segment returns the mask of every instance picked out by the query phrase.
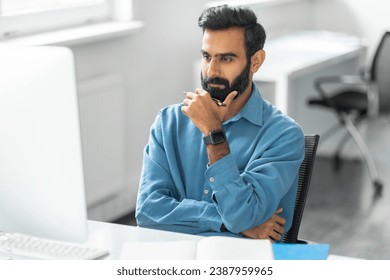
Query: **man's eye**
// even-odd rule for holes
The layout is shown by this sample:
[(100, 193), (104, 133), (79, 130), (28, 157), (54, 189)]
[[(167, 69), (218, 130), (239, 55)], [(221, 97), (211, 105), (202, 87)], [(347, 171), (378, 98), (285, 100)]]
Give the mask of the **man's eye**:
[(210, 56), (206, 54), (203, 54), (203, 59), (207, 61), (211, 60), (210, 59)]
[(226, 62), (230, 62), (234, 59), (231, 57), (227, 56), (225, 57), (221, 57), (221, 61)]

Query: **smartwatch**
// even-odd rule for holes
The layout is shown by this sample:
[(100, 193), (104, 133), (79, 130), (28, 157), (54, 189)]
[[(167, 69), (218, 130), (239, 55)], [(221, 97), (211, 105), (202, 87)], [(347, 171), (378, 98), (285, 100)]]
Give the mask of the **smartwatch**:
[(208, 136), (203, 137), (203, 142), (204, 140), (205, 145), (210, 145), (208, 144), (216, 145), (220, 144), (226, 141), (226, 137), (223, 129), (218, 129), (210, 132)]

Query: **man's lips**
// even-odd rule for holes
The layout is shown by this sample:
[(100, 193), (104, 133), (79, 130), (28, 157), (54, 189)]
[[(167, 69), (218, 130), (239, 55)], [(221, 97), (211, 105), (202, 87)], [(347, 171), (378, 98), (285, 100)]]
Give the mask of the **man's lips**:
[(225, 88), (225, 86), (221, 84), (217, 84), (209, 83), (208, 86), (209, 87), (223, 89)]

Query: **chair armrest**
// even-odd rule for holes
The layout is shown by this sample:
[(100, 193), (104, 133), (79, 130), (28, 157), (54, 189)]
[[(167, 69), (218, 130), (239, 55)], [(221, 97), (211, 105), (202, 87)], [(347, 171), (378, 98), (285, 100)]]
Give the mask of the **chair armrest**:
[(328, 99), (327, 94), (323, 87), (326, 84), (354, 85), (357, 86), (364, 86), (367, 93), (368, 99), (368, 117), (374, 117), (378, 114), (379, 110), (379, 99), (376, 88), (375, 84), (365, 77), (357, 75), (342, 75), (340, 76), (327, 76), (318, 78), (314, 81), (314, 85), (323, 100), (327, 100), (330, 103)]
[(354, 75), (342, 75), (340, 76), (329, 76), (321, 77), (317, 78), (314, 82), (314, 85), (323, 100), (328, 100), (327, 94), (322, 85), (329, 84), (356, 85), (367, 86), (367, 82), (364, 80), (362, 76)]
[(344, 75), (340, 76), (330, 76), (317, 78), (314, 83), (315, 83), (315, 85), (320, 87), (323, 84), (328, 84), (332, 83), (339, 84), (348, 84), (357, 85), (362, 84), (362, 85), (366, 84), (366, 82), (363, 78), (363, 77), (355, 75)]

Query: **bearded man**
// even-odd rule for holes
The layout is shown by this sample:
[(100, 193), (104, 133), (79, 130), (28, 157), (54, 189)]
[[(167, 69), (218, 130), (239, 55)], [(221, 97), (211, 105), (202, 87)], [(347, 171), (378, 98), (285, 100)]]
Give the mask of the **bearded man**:
[(264, 29), (257, 21), (257, 17), (251, 9), (225, 6), (207, 8), (199, 18), (198, 24), (203, 30), (201, 77), (202, 87), (186, 93), (183, 103), (170, 106), (161, 110), (151, 128), (149, 141), (144, 151), (144, 159), (137, 201), (136, 216), (138, 226), (193, 234), (210, 235), (223, 235), (280, 241), (291, 226), (298, 181), (298, 171), (304, 156), (304, 135), (299, 125), (263, 98), (253, 80), (253, 76), (259, 69), (266, 57), (263, 49), (266, 36)]

